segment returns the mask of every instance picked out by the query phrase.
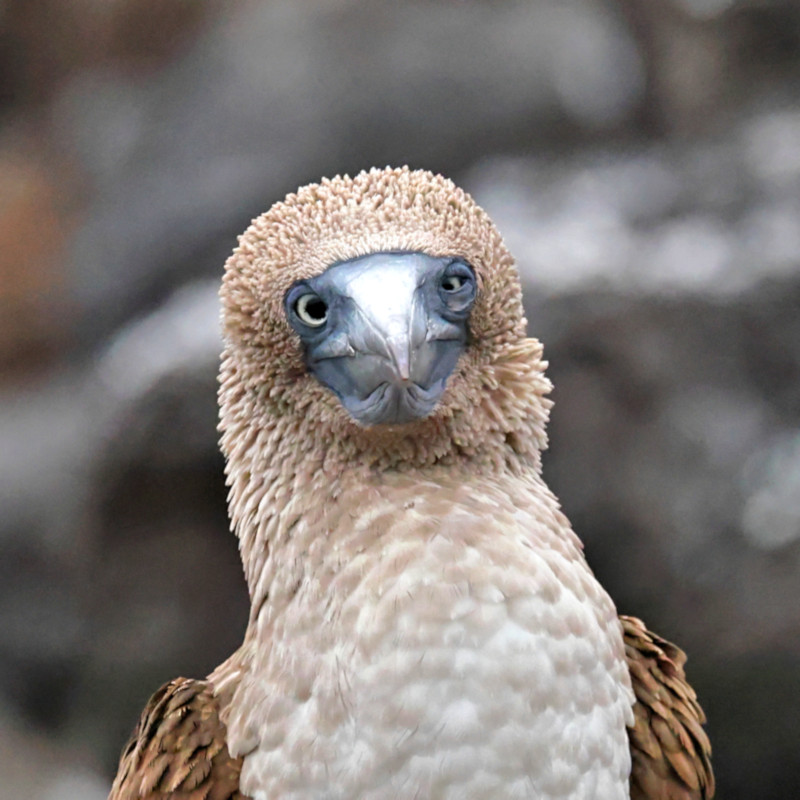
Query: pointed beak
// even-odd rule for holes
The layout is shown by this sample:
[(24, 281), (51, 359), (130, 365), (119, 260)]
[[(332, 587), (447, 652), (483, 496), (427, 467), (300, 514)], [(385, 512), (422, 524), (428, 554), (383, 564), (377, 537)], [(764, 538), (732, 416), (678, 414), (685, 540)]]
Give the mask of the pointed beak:
[(420, 292), (420, 276), (416, 264), (408, 262), (408, 256), (395, 256), (373, 263), (369, 269), (357, 269), (353, 272), (342, 269), (338, 276), (351, 303), (351, 315), (347, 324), (350, 343), (360, 354), (383, 356), (392, 374), (383, 376), (398, 384), (406, 384), (414, 378), (425, 381), (426, 376), (418, 369), (419, 359), (424, 349), (427, 329), (424, 298)]
[(410, 377), (410, 373), (411, 355), (409, 351), (409, 342), (406, 340), (387, 339), (386, 344), (390, 357), (395, 369), (396, 375), (403, 383), (408, 382)]
[[(440, 286), (442, 275), (454, 259), (435, 258), (419, 253), (378, 253), (333, 266), (307, 284), (327, 305), (327, 316), (323, 331), (305, 338), (307, 363), (311, 372), (338, 396), (349, 413), (362, 424), (399, 424), (426, 417), (436, 405), (467, 341), (468, 313), (449, 313)], [(291, 306), (291, 292), (287, 304)]]

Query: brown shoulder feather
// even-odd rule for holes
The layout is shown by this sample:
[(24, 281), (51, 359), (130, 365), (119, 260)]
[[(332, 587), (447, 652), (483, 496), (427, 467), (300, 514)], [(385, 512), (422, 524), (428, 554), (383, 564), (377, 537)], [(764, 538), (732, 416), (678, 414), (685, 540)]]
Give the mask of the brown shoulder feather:
[(118, 772), (108, 800), (247, 800), (239, 791), (241, 759), (231, 757), (226, 746), (226, 729), (219, 717), (219, 702), (208, 682), (179, 678), (166, 684), (150, 699), (130, 740), (122, 752)]
[(702, 725), (706, 719), (692, 688), (687, 682), (684, 670), (686, 656), (678, 647), (650, 632), (640, 620), (632, 617), (619, 616), (623, 627), (626, 656), (637, 701), (634, 707), (635, 726), (630, 729), (632, 768), (630, 783), (630, 800), (709, 800), (714, 796), (715, 784), (710, 759), (712, 749)]

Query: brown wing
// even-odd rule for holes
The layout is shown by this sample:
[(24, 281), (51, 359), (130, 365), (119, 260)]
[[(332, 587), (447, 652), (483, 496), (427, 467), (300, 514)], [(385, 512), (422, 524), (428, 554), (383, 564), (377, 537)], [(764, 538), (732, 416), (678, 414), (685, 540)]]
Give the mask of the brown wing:
[(179, 678), (162, 687), (150, 700), (130, 740), (122, 752), (118, 773), (108, 800), (247, 800), (239, 791), (241, 760), (230, 756), (226, 743), (226, 729), (219, 717), (219, 703), (208, 682)]
[(701, 726), (705, 721), (705, 716), (697, 700), (695, 692), (687, 682), (684, 670), (686, 656), (678, 647), (650, 632), (640, 620), (632, 617), (619, 616), (623, 627), (626, 656), (637, 701), (634, 707), (635, 724), (630, 733), (632, 768), (630, 783), (630, 800), (709, 800), (714, 796), (715, 784), (710, 760), (711, 748), (708, 738)]

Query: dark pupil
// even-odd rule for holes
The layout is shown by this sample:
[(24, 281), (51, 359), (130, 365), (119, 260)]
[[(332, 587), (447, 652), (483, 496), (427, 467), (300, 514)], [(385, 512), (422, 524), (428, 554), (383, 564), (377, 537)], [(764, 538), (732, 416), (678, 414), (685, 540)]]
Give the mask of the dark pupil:
[(459, 279), (451, 276), (446, 276), (442, 282), (442, 286), (445, 291), (456, 291), (459, 287)]
[(326, 305), (322, 299), (317, 298), (308, 301), (305, 305), (304, 309), (308, 317), (316, 321), (320, 321), (324, 319), (326, 315), (327, 309)]

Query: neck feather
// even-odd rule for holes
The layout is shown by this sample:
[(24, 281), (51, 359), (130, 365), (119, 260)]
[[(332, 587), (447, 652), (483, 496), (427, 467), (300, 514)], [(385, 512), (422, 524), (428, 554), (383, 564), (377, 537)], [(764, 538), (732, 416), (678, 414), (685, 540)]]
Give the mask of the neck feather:
[(488, 358), (473, 354), (455, 375), (443, 399), (441, 412), (417, 423), (385, 428), (361, 428), (351, 421), (331, 397), (327, 403), (302, 401), (303, 390), (319, 391), (310, 376), (296, 377), (280, 392), (271, 387), (255, 391), (243, 383), (234, 350), (226, 348), (220, 378), (221, 446), (226, 459), (229, 511), (232, 526), (240, 541), (240, 549), (255, 616), (271, 589), (282, 545), (300, 521), (324, 525), (324, 506), (349, 488), (380, 484), (380, 476), (388, 472), (412, 474), (422, 479), (442, 470), (472, 478), (505, 474), (539, 474), (541, 453), (547, 443), (545, 428), (552, 403), (547, 396), (552, 386), (544, 374), (541, 344), (532, 338), (499, 347)]

